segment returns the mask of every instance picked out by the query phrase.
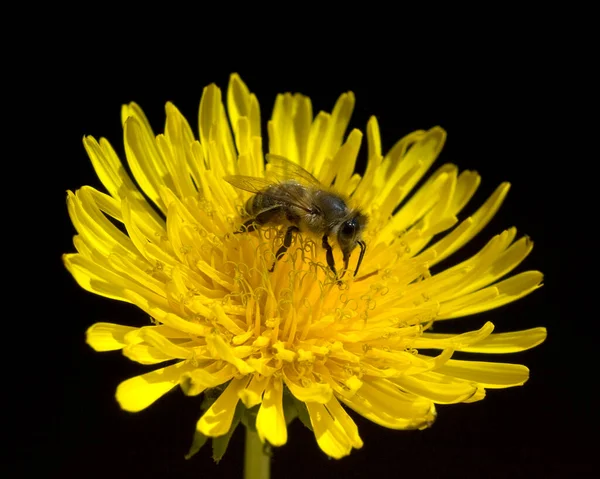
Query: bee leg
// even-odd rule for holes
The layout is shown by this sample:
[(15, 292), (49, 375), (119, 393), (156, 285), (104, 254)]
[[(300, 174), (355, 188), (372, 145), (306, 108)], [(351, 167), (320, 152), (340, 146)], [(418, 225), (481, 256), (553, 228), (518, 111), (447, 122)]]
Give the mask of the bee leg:
[(281, 209), (281, 205), (276, 205), (266, 209), (262, 211), (254, 217), (247, 220), (238, 231), (233, 234), (250, 233), (254, 231), (261, 225), (267, 224), (271, 218), (275, 215), (279, 213)]
[(327, 235), (324, 235), (322, 239), (322, 246), (326, 251), (326, 256), (327, 264), (337, 278), (337, 271), (336, 271), (332, 248), (328, 241), (328, 239)]
[(252, 218), (243, 223), (242, 227), (239, 230), (234, 232), (234, 234), (250, 233), (256, 230), (256, 219)]
[(286, 253), (288, 249), (291, 245), (293, 234), (300, 229), (295, 226), (290, 226), (287, 230), (283, 241), (283, 245), (279, 248), (276, 254), (276, 259), (273, 265), (269, 270), (269, 272), (273, 272), (277, 261)]

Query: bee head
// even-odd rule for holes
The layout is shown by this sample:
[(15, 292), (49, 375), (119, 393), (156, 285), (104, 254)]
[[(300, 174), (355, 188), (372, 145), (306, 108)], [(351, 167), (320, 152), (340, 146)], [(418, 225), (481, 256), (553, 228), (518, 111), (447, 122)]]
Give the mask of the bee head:
[(344, 261), (347, 266), (348, 259), (353, 250), (358, 244), (361, 248), (361, 255), (359, 259), (359, 263), (356, 269), (357, 272), (364, 253), (365, 244), (362, 240), (362, 234), (367, 224), (367, 217), (361, 213), (356, 213), (348, 219), (343, 222), (340, 226), (337, 233), (337, 239), (344, 256)]
[(338, 230), (337, 239), (344, 256), (349, 256), (352, 251), (360, 240), (367, 221), (367, 217), (361, 213), (357, 213), (342, 223)]
[(352, 218), (343, 222), (340, 226), (338, 232), (338, 241), (342, 249), (345, 250), (347, 246), (353, 245), (358, 231), (358, 225), (356, 219)]

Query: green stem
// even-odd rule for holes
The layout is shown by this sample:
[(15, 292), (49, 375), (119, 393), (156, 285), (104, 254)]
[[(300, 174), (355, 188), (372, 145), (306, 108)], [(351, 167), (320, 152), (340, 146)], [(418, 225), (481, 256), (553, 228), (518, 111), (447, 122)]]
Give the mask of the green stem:
[(249, 427), (246, 427), (245, 453), (244, 468), (244, 479), (270, 479), (270, 456), (265, 453), (265, 449), (263, 444), (260, 440), (256, 431), (252, 431)]

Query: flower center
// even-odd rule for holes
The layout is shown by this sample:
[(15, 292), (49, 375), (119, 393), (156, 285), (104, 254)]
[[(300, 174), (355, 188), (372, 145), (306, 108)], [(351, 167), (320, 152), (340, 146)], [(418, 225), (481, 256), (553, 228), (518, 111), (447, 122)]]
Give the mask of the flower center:
[[(251, 232), (240, 232), (241, 217), (217, 206), (188, 198), (168, 209), (167, 228), (170, 246), (181, 263), (160, 273), (170, 277), (167, 290), (170, 302), (180, 311), (180, 316), (192, 321), (205, 331), (198, 339), (200, 358), (224, 357), (244, 375), (253, 370), (265, 376), (281, 373), (294, 376), (300, 386), (303, 381), (322, 383), (320, 375), (332, 368), (349, 380), (362, 375), (364, 366), (384, 370), (391, 364), (404, 364), (408, 368), (415, 364), (412, 342), (421, 335), (423, 324), (435, 317), (436, 307), (424, 297), (405, 293), (408, 285), (428, 273), (425, 261), (408, 258), (407, 245), (400, 240), (397, 245), (372, 244), (356, 279), (352, 274), (352, 259), (349, 270), (340, 282), (327, 265), (326, 252), (317, 239), (303, 232), (296, 232), (287, 251), (277, 260), (275, 254), (283, 244), (286, 226), (263, 226)], [(332, 242), (335, 265), (343, 265), (341, 249)]]

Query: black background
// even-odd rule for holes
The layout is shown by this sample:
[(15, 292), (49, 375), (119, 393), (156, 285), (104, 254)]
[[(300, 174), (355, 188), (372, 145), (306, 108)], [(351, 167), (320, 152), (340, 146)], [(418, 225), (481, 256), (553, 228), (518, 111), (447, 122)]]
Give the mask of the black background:
[(535, 55), (504, 53), (502, 49), (481, 57), (443, 62), (439, 51), (417, 62), (386, 57), (376, 61), (359, 55), (351, 61), (341, 61), (333, 54), (328, 63), (316, 64), (302, 54), (278, 57), (259, 63), (206, 56), (174, 58), (162, 54), (116, 58), (98, 48), (87, 50), (85, 55), (57, 55), (42, 92), (44, 107), (35, 118), (46, 134), (40, 159), (46, 196), (37, 225), (44, 228), (37, 236), (51, 249), (41, 260), (51, 283), (45, 313), (37, 315), (35, 341), (43, 358), (23, 379), (28, 393), (14, 398), (23, 405), (24, 436), (16, 442), (22, 472), (33, 466), (44, 477), (212, 477), (242, 477), (243, 429), (238, 429), (222, 462), (215, 466), (208, 446), (190, 461), (184, 460), (199, 412), (199, 402), (175, 390), (141, 413), (131, 414), (120, 411), (113, 394), (119, 382), (147, 370), (116, 353), (96, 353), (84, 343), (84, 331), (98, 320), (142, 326), (146, 316), (128, 305), (95, 296), (80, 289), (62, 266), (60, 254), (73, 251), (71, 240), (74, 230), (67, 216), (65, 192), (88, 184), (102, 189), (82, 146), (82, 135), (105, 136), (122, 155), (121, 104), (134, 100), (144, 109), (156, 133), (163, 130), (165, 101), (173, 101), (197, 132), (197, 112), (203, 86), (215, 81), (225, 92), (230, 72), (237, 71), (260, 101), (263, 127), (278, 92), (300, 92), (313, 98), (313, 111), (331, 110), (340, 92), (354, 90), (357, 102), (350, 126), (363, 130), (370, 115), (378, 116), (385, 151), (406, 133), (439, 125), (448, 131), (448, 141), (436, 165), (451, 161), (463, 169), (477, 169), (483, 182), (465, 214), (472, 213), (502, 180), (513, 183), (507, 200), (493, 221), (446, 265), (476, 252), (492, 236), (513, 225), (536, 242), (532, 253), (518, 271), (537, 269), (545, 273), (545, 286), (520, 301), (491, 312), (454, 321), (455, 332), (477, 328), (490, 319), (498, 332), (547, 326), (548, 341), (529, 352), (480, 359), (527, 364), (532, 375), (524, 387), (489, 391), (486, 399), (477, 403), (438, 407), (438, 419), (431, 429), (423, 431), (392, 431), (373, 424), (353, 413), (365, 445), (341, 461), (330, 460), (320, 451), (312, 434), (297, 421), (290, 427), (288, 445), (274, 451), (271, 477), (366, 477), (374, 473), (384, 477), (560, 477), (590, 473), (594, 442), (583, 435), (592, 414), (592, 394), (580, 379), (588, 367), (585, 333), (580, 333), (565, 280), (565, 251), (575, 248), (557, 227), (555, 163), (541, 147), (553, 139), (544, 126), (553, 110), (543, 87), (545, 79)]

